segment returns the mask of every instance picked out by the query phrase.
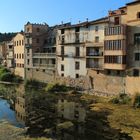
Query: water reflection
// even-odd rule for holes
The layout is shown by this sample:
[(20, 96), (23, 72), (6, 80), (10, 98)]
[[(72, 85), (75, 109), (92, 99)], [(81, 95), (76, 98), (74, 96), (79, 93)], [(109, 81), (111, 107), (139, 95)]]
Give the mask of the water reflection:
[(14, 111), (11, 109), (10, 108), (10, 104), (7, 102), (8, 101), (0, 98), (0, 119), (1, 121), (5, 121), (9, 123), (18, 127), (22, 127), (22, 125), (17, 121), (15, 116), (16, 116)]
[(35, 137), (44, 136), (54, 138), (58, 140), (107, 140), (114, 139), (118, 140), (122, 139), (127, 140), (131, 140), (132, 138), (127, 136), (129, 135), (123, 133), (123, 134), (118, 130), (111, 128), (110, 127), (107, 120), (107, 117), (109, 113), (108, 111), (104, 112), (100, 112), (90, 111), (88, 107), (84, 102), (80, 101), (79, 97), (66, 95), (60, 95), (41, 93), (41, 91), (29, 91), (29, 93), (27, 93), (23, 96), (17, 97), (15, 107), (17, 119), (23, 124), (24, 124), (29, 128), (27, 132), (28, 135)]

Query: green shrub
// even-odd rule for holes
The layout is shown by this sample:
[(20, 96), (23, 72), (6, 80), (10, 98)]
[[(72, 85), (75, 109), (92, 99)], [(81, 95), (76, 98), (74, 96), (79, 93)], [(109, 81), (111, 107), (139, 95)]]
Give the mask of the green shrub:
[(131, 99), (128, 95), (124, 93), (120, 93), (118, 96), (110, 100), (110, 102), (112, 102), (114, 104), (129, 104), (131, 100)]
[(0, 75), (0, 79), (1, 81), (12, 82), (14, 77), (14, 75), (9, 72), (5, 73), (4, 73)]
[(140, 93), (138, 92), (137, 91), (132, 99), (132, 103), (134, 107), (139, 108), (140, 108)]
[(56, 84), (51, 84), (49, 83), (45, 89), (45, 91), (55, 92), (53, 91), (62, 92), (67, 92), (71, 90), (73, 88), (69, 87), (65, 86), (67, 85), (59, 85), (58, 83)]
[(53, 91), (55, 84), (49, 84), (51, 83), (47, 84), (46, 89), (45, 87), (45, 91), (49, 92), (47, 91)]
[(44, 87), (46, 84), (34, 79), (30, 79), (32, 80), (27, 80), (25, 83), (25, 87), (27, 88), (29, 87), (38, 88), (36, 89)]

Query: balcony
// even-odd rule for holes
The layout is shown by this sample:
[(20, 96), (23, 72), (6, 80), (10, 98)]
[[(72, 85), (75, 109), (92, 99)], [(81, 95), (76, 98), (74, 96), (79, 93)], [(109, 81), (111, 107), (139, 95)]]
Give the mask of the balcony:
[(110, 26), (105, 28), (105, 36), (116, 35), (126, 35), (126, 25), (113, 25), (115, 26)]
[(57, 56), (62, 57), (76, 58), (84, 58), (85, 57), (84, 53), (82, 54), (70, 52), (68, 53), (63, 53), (57, 52)]
[(104, 65), (104, 69), (108, 69), (117, 70), (125, 70), (126, 68), (126, 64), (122, 64), (110, 63), (105, 63)]
[(33, 53), (33, 58), (56, 58), (56, 53)]
[(86, 57), (89, 58), (103, 58), (103, 52), (87, 52)]
[(99, 47), (103, 47), (104, 46), (104, 42), (88, 42), (87, 40), (86, 45), (86, 47), (97, 47), (95, 48)]
[(51, 69), (55, 69), (56, 65), (54, 64), (43, 64), (37, 63), (33, 63), (33, 67), (42, 68)]
[(97, 63), (94, 64), (88, 64), (87, 63), (86, 68), (90, 69), (101, 70), (105, 69), (102, 67), (104, 66)]

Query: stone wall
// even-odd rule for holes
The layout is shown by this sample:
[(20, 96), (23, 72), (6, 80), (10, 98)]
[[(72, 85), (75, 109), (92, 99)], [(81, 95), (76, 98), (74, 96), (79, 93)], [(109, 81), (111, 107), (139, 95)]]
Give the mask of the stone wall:
[(42, 69), (31, 68), (27, 68), (26, 70), (25, 68), (25, 75), (26, 79), (31, 80), (29, 79), (34, 79), (45, 83), (54, 82), (55, 78), (55, 74), (52, 70)]
[(78, 89), (81, 90), (89, 90), (90, 88), (89, 82), (89, 78), (85, 76), (81, 76), (78, 78), (63, 77), (61, 77), (57, 76), (56, 81), (57, 82), (61, 84), (65, 84), (69, 86), (77, 88), (78, 91)]

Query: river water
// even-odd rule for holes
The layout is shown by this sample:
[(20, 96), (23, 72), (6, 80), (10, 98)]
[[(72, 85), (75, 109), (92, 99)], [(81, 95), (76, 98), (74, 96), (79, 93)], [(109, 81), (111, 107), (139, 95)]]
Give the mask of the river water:
[(15, 111), (14, 111), (10, 108), (10, 104), (7, 102), (8, 101), (0, 98), (0, 121), (5, 121), (12, 125), (16, 126), (17, 127), (22, 127), (24, 126), (21, 124), (19, 124), (21, 123), (16, 120), (16, 116)]
[[(11, 110), (8, 101), (0, 98), (0, 121), (4, 120), (15, 126), (20, 127), (26, 126), (27, 130), (27, 135), (34, 137), (48, 137), (57, 140), (115, 140), (133, 140), (128, 135), (120, 132), (121, 131), (110, 127), (107, 120), (108, 112), (101, 112), (91, 111), (88, 105), (94, 102), (87, 102), (80, 99), (80, 95), (74, 95), (47, 93), (37, 90), (33, 90), (29, 89), (31, 90), (24, 92), (26, 93), (19, 96), (15, 96), (13, 99), (13, 93), (15, 93), (14, 89), (11, 96), (15, 103), (15, 111)], [(21, 88), (18, 89), (21, 91)], [(7, 92), (7, 86), (6, 89)]]

